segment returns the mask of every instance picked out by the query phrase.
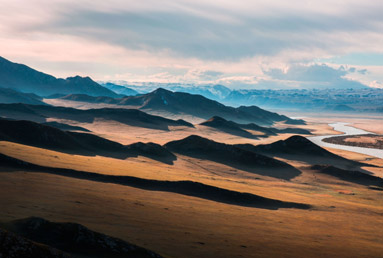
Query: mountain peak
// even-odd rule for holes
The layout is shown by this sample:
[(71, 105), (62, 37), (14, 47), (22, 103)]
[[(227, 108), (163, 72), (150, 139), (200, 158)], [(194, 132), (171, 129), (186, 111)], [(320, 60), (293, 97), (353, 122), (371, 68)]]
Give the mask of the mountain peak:
[(150, 93), (154, 94), (170, 94), (174, 93), (172, 91), (159, 87), (161, 88), (158, 88)]
[(317, 146), (305, 137), (297, 135), (294, 135), (283, 141), (286, 143), (286, 144), (294, 146), (300, 145), (311, 146)]
[(75, 76), (68, 77), (67, 79), (85, 79), (90, 80), (92, 79), (88, 76), (83, 77), (79, 75), (75, 75)]
[(227, 120), (219, 116), (214, 116), (212, 117), (205, 122), (227, 122)]

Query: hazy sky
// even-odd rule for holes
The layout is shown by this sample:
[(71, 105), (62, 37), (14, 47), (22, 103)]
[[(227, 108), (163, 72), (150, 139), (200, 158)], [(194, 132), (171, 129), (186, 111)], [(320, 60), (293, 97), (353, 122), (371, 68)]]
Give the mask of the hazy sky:
[(88, 75), (97, 80), (114, 80), (199, 83), (219, 83), (235, 87), (271, 88), (276, 87), (335, 87), (362, 86), (383, 87), (383, 0), (320, 0), (313, 1), (231, 0), (143, 0), (139, 1), (121, 0), (0, 0), (0, 55), (12, 61), (23, 63), (59, 77), (65, 77), (77, 74)]

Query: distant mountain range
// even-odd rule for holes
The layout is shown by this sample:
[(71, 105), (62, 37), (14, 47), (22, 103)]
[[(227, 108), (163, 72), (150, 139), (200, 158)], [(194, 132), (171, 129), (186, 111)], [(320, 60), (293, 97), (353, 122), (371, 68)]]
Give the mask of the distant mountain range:
[(35, 70), (25, 65), (14, 63), (0, 56), (0, 87), (8, 88), (26, 93), (33, 93), (42, 96), (46, 96), (59, 93), (66, 94), (80, 93), (95, 96), (105, 96), (116, 97), (119, 95), (112, 91), (98, 84), (88, 77), (79, 77), (81, 76), (70, 77), (66, 79), (59, 79), (47, 74)]
[(224, 100), (230, 93), (231, 91), (232, 90), (222, 85), (217, 84), (219, 85), (195, 85), (187, 87), (181, 85), (177, 86), (172, 86), (168, 88), (165, 89), (167, 89), (174, 92), (182, 92), (201, 95), (205, 97), (213, 100), (220, 101)]
[(103, 83), (105, 84), (100, 84), (104, 87), (118, 94), (127, 96), (131, 96), (138, 95), (139, 93), (139, 92), (130, 88), (126, 87), (111, 83)]
[[(41, 99), (35, 96), (21, 96), (20, 93), (32, 93), (44, 97), (61, 96), (71, 94), (85, 94), (90, 96), (120, 98), (124, 96), (136, 96), (140, 94), (146, 95), (158, 88), (163, 88), (170, 91), (194, 94), (236, 107), (243, 105), (255, 105), (268, 108), (285, 108), (303, 110), (311, 110), (327, 112), (368, 112), (373, 113), (382, 112), (383, 89), (370, 88), (354, 89), (290, 89), (286, 90), (248, 89), (231, 89), (223, 85), (203, 85), (179, 83), (157, 83), (153, 82), (139, 83), (130, 83), (125, 81), (97, 83), (90, 78), (77, 76), (61, 79), (34, 69), (22, 64), (14, 63), (0, 56), (0, 99), (0, 103), (13, 103), (40, 104)], [(208, 116), (218, 115), (224, 117), (220, 114), (212, 114)], [(3, 89), (10, 89), (6, 93)], [(12, 94), (10, 90), (16, 91)]]
[[(123, 93), (118, 92), (124, 90), (120, 87), (128, 88), (128, 93), (131, 89), (137, 92), (137, 93), (144, 94), (154, 91), (158, 88), (163, 88), (175, 92), (182, 92), (201, 95), (207, 98), (212, 99), (218, 101), (222, 101), (230, 94), (232, 90), (227, 87), (223, 85), (215, 84), (217, 85), (200, 85), (180, 83), (156, 83), (152, 82), (144, 83), (138, 83), (134, 84), (124, 81), (118, 81), (116, 82), (100, 82), (100, 84), (112, 90), (116, 89), (115, 93), (123, 94)], [(126, 95), (134, 95), (132, 94), (124, 94)], [(119, 88), (115, 88), (116, 85)]]
[(375, 88), (364, 88), (360, 89), (297, 89), (275, 90), (234, 90), (221, 101), (224, 103), (235, 105), (239, 103), (243, 105), (258, 105), (267, 108), (275, 108), (292, 109), (302, 111), (316, 111), (329, 112), (333, 111), (340, 112), (379, 112), (378, 109), (382, 107), (383, 97), (383, 89)]
[[(306, 109), (325, 112), (333, 111), (333, 109), (338, 112), (382, 112), (383, 89), (365, 87), (367, 88), (337, 89), (324, 88), (312, 89), (231, 89), (222, 85), (204, 85), (181, 83), (157, 83), (153, 82), (137, 83), (131, 83), (124, 81), (115, 82), (121, 87), (128, 88), (142, 94), (148, 93), (158, 88), (163, 88), (175, 92), (184, 92), (194, 94), (198, 94), (210, 99), (232, 106), (249, 105), (256, 105), (265, 108), (283, 108), (296, 109), (301, 111)], [(343, 105), (350, 107), (343, 110)], [(102, 85), (108, 84), (103, 81)]]
[[(158, 112), (159, 111), (173, 115), (188, 115), (203, 119), (208, 119), (214, 116), (219, 116), (226, 119), (240, 123), (255, 123), (263, 125), (271, 125), (276, 122), (284, 122), (292, 124), (304, 124), (304, 121), (291, 119), (283, 115), (267, 111), (255, 106), (247, 107), (243, 106), (236, 108), (226, 106), (218, 102), (199, 95), (180, 92), (173, 92), (160, 88), (152, 92), (142, 95), (120, 98), (96, 97), (74, 94), (62, 97), (61, 99), (68, 100), (92, 103), (103, 103), (128, 106), (140, 109), (145, 111), (150, 110)], [(160, 114), (165, 116), (167, 114)]]

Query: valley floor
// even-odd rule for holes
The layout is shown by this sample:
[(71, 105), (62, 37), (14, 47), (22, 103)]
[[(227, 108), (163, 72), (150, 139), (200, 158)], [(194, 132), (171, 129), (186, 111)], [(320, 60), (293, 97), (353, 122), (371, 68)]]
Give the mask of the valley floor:
[[(282, 209), (274, 210), (231, 205), (168, 192), (144, 190), (112, 183), (104, 183), (35, 171), (27, 171), (2, 167), (0, 173), (0, 222), (32, 216), (42, 217), (52, 221), (75, 222), (82, 224), (93, 230), (117, 237), (146, 248), (167, 257), (381, 257), (383, 253), (383, 192), (315, 172), (304, 161), (284, 160), (302, 171), (301, 175), (289, 181), (258, 175), (213, 162), (179, 155), (173, 166), (142, 157), (120, 160), (106, 157), (73, 155), (2, 141), (0, 145), (0, 153), (42, 166), (66, 168), (111, 175), (123, 175), (156, 180), (189, 180), (236, 191), (252, 193), (268, 198), (313, 205), (312, 209)], [(99, 135), (124, 144), (140, 141), (151, 141), (161, 144), (193, 134), (199, 134), (219, 142), (263, 144), (292, 136), (287, 134), (258, 139), (247, 139), (218, 132), (201, 126), (185, 129), (173, 128), (169, 131), (160, 131), (130, 127), (104, 121), (96, 121), (92, 124), (75, 124), (90, 130)], [(383, 160), (345, 151), (329, 150), (350, 159), (376, 165), (364, 169), (381, 177), (383, 173)], [(321, 118), (312, 118), (307, 125), (300, 127), (312, 130), (314, 134), (337, 134)], [(359, 119), (356, 123), (360, 128), (367, 126)]]

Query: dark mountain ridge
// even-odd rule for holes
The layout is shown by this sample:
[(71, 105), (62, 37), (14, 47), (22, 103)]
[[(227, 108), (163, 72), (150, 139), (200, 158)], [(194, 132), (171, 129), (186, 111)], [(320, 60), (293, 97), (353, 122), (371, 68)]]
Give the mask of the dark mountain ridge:
[(241, 123), (255, 123), (263, 125), (270, 125), (276, 122), (286, 122), (290, 123), (303, 124), (304, 120), (294, 120), (282, 115), (264, 110), (255, 106), (246, 107), (242, 106), (237, 108), (226, 106), (216, 101), (204, 97), (200, 95), (196, 95), (180, 92), (174, 92), (159, 88), (156, 90), (146, 94), (115, 99), (111, 98), (97, 98), (79, 95), (71, 95), (62, 97), (62, 99), (86, 102), (95, 103), (104, 103), (130, 106), (144, 110), (161, 111), (180, 115), (184, 114), (193, 116), (204, 119), (208, 119), (214, 116), (219, 116), (229, 120)]
[(58, 79), (53, 76), (37, 71), (25, 65), (14, 63), (0, 56), (0, 87), (9, 88), (23, 92), (30, 93), (34, 93), (43, 96), (60, 93), (68, 94), (81, 93), (93, 96), (104, 96), (117, 97), (117, 94), (101, 86), (88, 77), (79, 77), (81, 76), (70, 77), (66, 79)]

